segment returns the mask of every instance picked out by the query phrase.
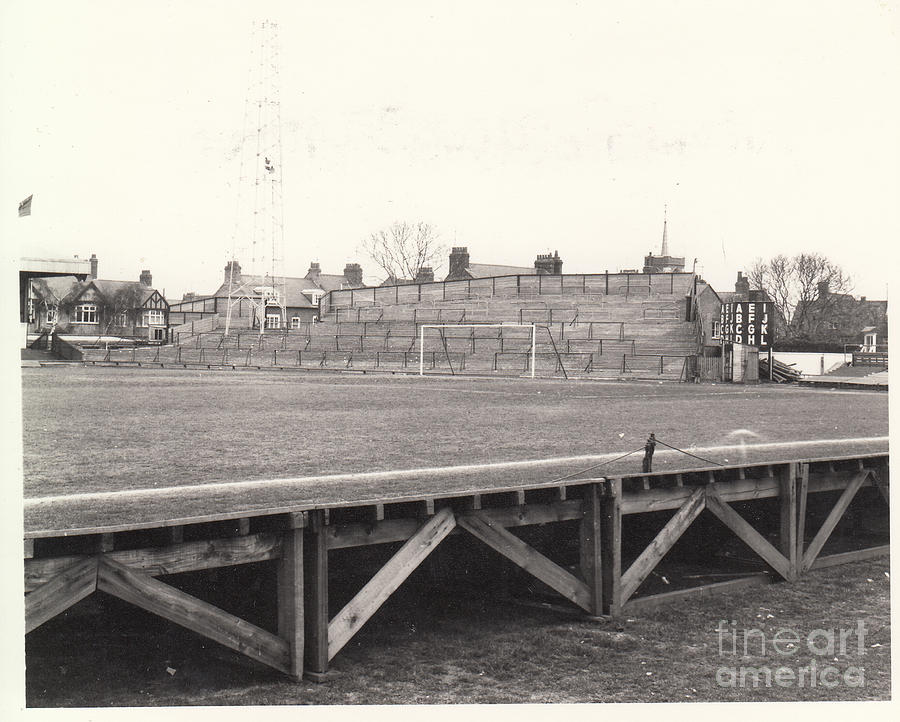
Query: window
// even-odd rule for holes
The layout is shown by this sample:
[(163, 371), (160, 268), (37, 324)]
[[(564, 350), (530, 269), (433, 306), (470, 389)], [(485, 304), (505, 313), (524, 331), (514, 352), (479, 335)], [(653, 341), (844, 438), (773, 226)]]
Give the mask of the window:
[(126, 311), (122, 311), (117, 313), (114, 319), (114, 325), (119, 327), (123, 327), (128, 325), (128, 315)]
[(75, 318), (74, 323), (91, 324), (97, 323), (97, 306), (93, 304), (81, 304), (75, 307)]
[(717, 339), (721, 337), (721, 320), (712, 320), (712, 338)]
[(150, 329), (150, 340), (155, 341), (166, 341), (166, 329), (159, 327), (155, 327)]
[(35, 304), (33, 298), (29, 298), (27, 302), (27, 323), (33, 323), (35, 319)]
[(295, 316), (291, 318), (291, 328), (294, 329), (299, 329), (300, 327), (301, 321), (300, 317)]
[(56, 306), (48, 306), (46, 312), (46, 323), (51, 324), (55, 324), (58, 319), (58, 311)]
[(318, 305), (321, 299), (324, 294), (321, 292), (312, 292), (310, 295), (311, 301), (313, 304)]
[(266, 328), (271, 329), (279, 329), (281, 326), (281, 318), (280, 314), (270, 314), (266, 316)]
[(165, 326), (165, 315), (162, 310), (154, 309), (144, 311), (142, 326)]

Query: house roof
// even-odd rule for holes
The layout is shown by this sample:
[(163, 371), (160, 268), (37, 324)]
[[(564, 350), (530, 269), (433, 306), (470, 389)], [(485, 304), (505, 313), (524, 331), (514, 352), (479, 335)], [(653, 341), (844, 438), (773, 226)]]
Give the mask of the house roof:
[(137, 281), (123, 281), (99, 279), (95, 279), (85, 284), (85, 289), (90, 285), (94, 285), (97, 290), (104, 296), (110, 298), (116, 293), (126, 289), (133, 288), (141, 292), (140, 298), (142, 304), (157, 291), (154, 288), (146, 286)]
[(32, 287), (37, 294), (46, 301), (52, 301), (58, 303), (77, 290), (82, 283), (74, 276), (55, 276), (47, 277), (35, 278), (31, 280)]
[(320, 288), (325, 291), (329, 291), (353, 288), (359, 288), (362, 286), (355, 286), (349, 283), (346, 277), (340, 274), (329, 274), (319, 273), (314, 279), (307, 277), (307, 280), (313, 282)]
[[(274, 285), (278, 289), (284, 289), (285, 297), (284, 305), (288, 307), (303, 308), (317, 308), (317, 305), (312, 303), (311, 299), (302, 291), (317, 289), (326, 290), (309, 278), (283, 277), (274, 277), (274, 284), (272, 277), (255, 275), (241, 274), (240, 285), (234, 284), (231, 290), (232, 294), (241, 287), (252, 289), (257, 287)], [(212, 295), (216, 297), (225, 298), (229, 297), (229, 282), (224, 282)]]
[(730, 292), (716, 292), (723, 304), (724, 303), (732, 303), (746, 301), (744, 295), (738, 292), (728, 291)]
[(496, 276), (513, 275), (535, 275), (537, 270), (533, 267), (523, 267), (503, 265), (472, 263), (466, 269), (473, 278), (483, 278)]

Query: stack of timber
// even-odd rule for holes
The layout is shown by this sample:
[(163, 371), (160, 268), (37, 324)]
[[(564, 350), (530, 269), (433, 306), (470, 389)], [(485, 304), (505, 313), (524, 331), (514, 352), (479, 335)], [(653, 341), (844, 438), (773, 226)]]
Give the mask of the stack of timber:
[[(787, 383), (800, 381), (801, 373), (793, 368), (793, 364), (789, 365), (783, 363), (773, 358), (772, 361), (772, 380), (778, 383)], [(759, 369), (760, 379), (769, 380), (769, 365), (768, 358), (759, 358)]]

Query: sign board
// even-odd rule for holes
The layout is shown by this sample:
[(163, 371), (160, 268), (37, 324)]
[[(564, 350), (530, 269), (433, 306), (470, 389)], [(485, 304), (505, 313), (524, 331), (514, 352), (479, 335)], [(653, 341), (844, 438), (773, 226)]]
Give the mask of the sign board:
[(721, 327), (722, 339), (726, 342), (753, 346), (763, 350), (769, 348), (773, 340), (774, 322), (774, 304), (770, 302), (737, 302), (723, 304), (721, 310)]

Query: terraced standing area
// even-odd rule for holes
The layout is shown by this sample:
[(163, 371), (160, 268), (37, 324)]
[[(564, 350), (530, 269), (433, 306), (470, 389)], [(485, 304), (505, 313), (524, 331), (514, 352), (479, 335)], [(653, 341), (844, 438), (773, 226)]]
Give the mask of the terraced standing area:
[(698, 350), (697, 322), (688, 321), (692, 274), (668, 274), (663, 277), (642, 275), (593, 277), (594, 288), (588, 288), (587, 277), (547, 276), (538, 289), (510, 288), (511, 278), (534, 284), (539, 277), (513, 277), (332, 292), (322, 303), (322, 321), (297, 323), (290, 329), (268, 329), (262, 334), (249, 328), (248, 317), (233, 318), (226, 335), (224, 318), (206, 318), (201, 326), (189, 323), (173, 331), (174, 346), (123, 350), (86, 349), (84, 359), (95, 363), (235, 367), (333, 368), (361, 370), (418, 371), (421, 363), (425, 372), (489, 375), (531, 375), (533, 361), (537, 377), (687, 380), (691, 377), (691, 358)]

